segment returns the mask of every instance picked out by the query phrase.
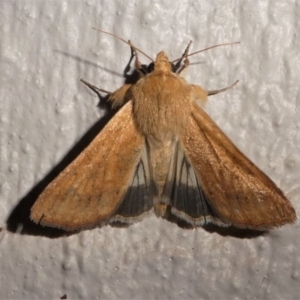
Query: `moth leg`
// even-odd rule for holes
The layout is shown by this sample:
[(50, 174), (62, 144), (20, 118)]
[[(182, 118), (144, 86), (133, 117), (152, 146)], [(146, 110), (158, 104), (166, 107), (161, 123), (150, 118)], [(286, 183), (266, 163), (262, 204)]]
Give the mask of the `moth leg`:
[(202, 106), (206, 103), (208, 94), (209, 93), (200, 86), (196, 85), (190, 85), (192, 92), (192, 100), (198, 103)]
[(217, 90), (207, 91), (207, 94), (208, 96), (215, 95), (217, 94), (225, 91), (232, 88), (233, 87), (240, 81), (238, 80), (237, 79), (234, 83), (229, 86), (226, 87), (222, 89)]
[(86, 85), (96, 93), (101, 92), (105, 93), (109, 95), (113, 94), (112, 93), (103, 89), (101, 89), (89, 83), (83, 79), (80, 79), (81, 83), (82, 82)]
[(129, 90), (131, 88), (132, 84), (125, 84), (122, 86), (114, 92), (110, 94), (108, 101), (110, 101), (112, 104), (112, 108), (117, 108), (123, 105), (128, 101), (131, 99), (131, 94)]
[(101, 92), (105, 93), (109, 95), (108, 102), (109, 100), (112, 104), (112, 108), (116, 108), (120, 107), (128, 101), (130, 100), (131, 96), (131, 95), (128, 91), (132, 85), (133, 84), (125, 84), (118, 89), (114, 92), (109, 92), (103, 89), (101, 89), (89, 83), (83, 79), (80, 79), (80, 81), (84, 83), (86, 85), (97, 94), (100, 92)]
[[(183, 70), (187, 68), (189, 64), (188, 55), (189, 49), (192, 43), (192, 41), (190, 41), (184, 52), (181, 57), (179, 61), (176, 63), (175, 68), (175, 73), (180, 74)], [(183, 61), (183, 66), (182, 64)]]

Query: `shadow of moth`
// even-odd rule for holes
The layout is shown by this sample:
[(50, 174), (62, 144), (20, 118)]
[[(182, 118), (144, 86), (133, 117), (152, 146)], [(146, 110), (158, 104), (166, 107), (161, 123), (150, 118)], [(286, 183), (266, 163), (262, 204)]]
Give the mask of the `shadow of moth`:
[(181, 71), (189, 65), (188, 56), (199, 52), (188, 54), (190, 44), (180, 59), (171, 63), (164, 52), (158, 53), (155, 60), (145, 69), (138, 60), (138, 52), (145, 54), (130, 43), (120, 39), (131, 46), (136, 58), (135, 68), (141, 73), (141, 78), (134, 84), (126, 84), (110, 95), (109, 99), (115, 107), (121, 108), (91, 143), (41, 194), (31, 209), (31, 218), (34, 222), (47, 226), (57, 227), (69, 231), (91, 228), (106, 223), (119, 222), (129, 224), (139, 220), (153, 209), (157, 216), (168, 219), (174, 216), (185, 221), (193, 227), (201, 226), (211, 223), (221, 226), (233, 226), (258, 230), (266, 230), (296, 221), (295, 210), (279, 188), (260, 170), (240, 152), (198, 104), (204, 104), (208, 95), (215, 94), (226, 89), (208, 92), (197, 85), (188, 84), (180, 75)]

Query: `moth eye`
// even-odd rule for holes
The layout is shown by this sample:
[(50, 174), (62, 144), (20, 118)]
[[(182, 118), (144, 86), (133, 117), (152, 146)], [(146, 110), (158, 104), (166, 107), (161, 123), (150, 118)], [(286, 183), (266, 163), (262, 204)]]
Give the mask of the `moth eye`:
[(175, 64), (170, 62), (171, 70), (174, 74), (175, 72), (176, 74), (177, 68)]
[(149, 64), (147, 68), (147, 73), (150, 73), (154, 71), (154, 63), (153, 62)]

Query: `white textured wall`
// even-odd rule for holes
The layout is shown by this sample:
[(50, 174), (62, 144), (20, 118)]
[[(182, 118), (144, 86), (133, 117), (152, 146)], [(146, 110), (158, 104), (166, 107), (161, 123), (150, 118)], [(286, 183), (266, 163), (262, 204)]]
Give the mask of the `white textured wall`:
[(222, 88), (238, 79), (240, 83), (233, 89), (209, 99), (207, 111), (219, 125), (246, 154), (279, 185), (300, 213), (300, 122), (299, 118), (300, 96), (299, 84), (300, 80), (300, 1), (284, 0), (214, 0), (115, 1), (77, 0), (44, 1), (26, 0), (0, 0), (0, 144), (0, 226), (4, 229), (0, 234), (0, 299), (57, 299), (65, 294), (71, 299), (143, 299), (295, 299), (300, 297), (300, 229), (298, 224), (284, 227), (254, 238), (221, 235), (215, 232), (210, 233), (200, 228), (196, 230), (184, 230), (166, 221), (151, 217), (126, 229), (105, 227), (83, 232), (66, 237), (54, 231), (32, 226), (28, 220), (29, 209), (36, 196), (57, 171), (56, 167), (72, 148), (77, 155), (82, 144), (78, 142), (104, 113), (97, 108), (98, 98), (78, 81), (81, 77), (105, 89), (113, 91), (123, 83), (122, 73), (130, 54), (128, 47), (115, 39), (91, 30), (93, 26), (115, 33), (126, 39), (130, 38), (137, 46), (153, 57), (159, 50), (165, 50), (173, 59), (179, 57), (190, 38), (194, 41), (193, 51), (222, 42), (241, 40), (241, 45), (219, 48), (191, 58), (192, 65), (186, 73), (186, 78), (192, 83), (200, 84), (207, 89)]

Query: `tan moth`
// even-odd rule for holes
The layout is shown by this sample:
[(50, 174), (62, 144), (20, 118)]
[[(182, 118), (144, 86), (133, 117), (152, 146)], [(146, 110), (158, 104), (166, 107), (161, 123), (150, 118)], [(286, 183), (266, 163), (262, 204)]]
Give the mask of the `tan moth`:
[(222, 226), (232, 225), (241, 228), (264, 230), (296, 221), (296, 213), (290, 202), (273, 182), (236, 148), (228, 138), (198, 104), (204, 104), (208, 95), (215, 94), (226, 89), (208, 92), (198, 85), (192, 85), (180, 76), (181, 71), (189, 65), (188, 56), (199, 52), (188, 54), (190, 44), (180, 59), (171, 63), (164, 52), (160, 52), (147, 70), (139, 62), (137, 52), (142, 52), (130, 43), (121, 39), (132, 47), (136, 57), (136, 68), (141, 72), (141, 78), (134, 84), (126, 84), (111, 94), (109, 99), (115, 107), (120, 107), (119, 111), (89, 145), (41, 194), (31, 209), (31, 218), (34, 222), (71, 231), (94, 227), (104, 223), (122, 222), (129, 224), (139, 220), (151, 211), (163, 218), (169, 219), (174, 216), (195, 227), (211, 223)]

